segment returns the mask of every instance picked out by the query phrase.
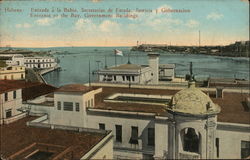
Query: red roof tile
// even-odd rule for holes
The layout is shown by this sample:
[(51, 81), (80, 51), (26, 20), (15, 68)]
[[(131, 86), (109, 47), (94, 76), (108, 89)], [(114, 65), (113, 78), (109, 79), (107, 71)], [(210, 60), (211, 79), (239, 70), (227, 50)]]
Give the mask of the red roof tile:
[[(51, 151), (54, 154), (53, 157), (60, 154), (66, 149), (70, 147), (72, 152), (70, 152), (70, 156), (65, 155), (64, 158), (69, 159), (79, 159), (85, 154), (105, 136), (104, 134), (95, 133), (79, 132), (71, 131), (67, 130), (63, 130), (44, 128), (30, 127), (26, 126), (26, 122), (33, 120), (36, 117), (27, 117), (10, 124), (0, 126), (1, 140), (0, 151), (0, 155), (6, 158), (31, 145), (35, 143), (38, 144), (43, 144), (48, 146), (48, 150), (50, 151), (51, 146), (54, 146), (54, 150), (53, 147)], [(56, 145), (60, 149), (55, 153)], [(23, 159), (24, 157), (17, 157), (13, 159)], [(20, 154), (20, 156), (26, 156), (21, 154)], [(62, 159), (64, 157), (59, 157)]]
[(91, 90), (92, 90), (92, 88), (84, 85), (82, 84), (68, 84), (70, 85), (65, 85), (61, 87), (57, 90), (55, 91), (58, 92), (74, 92), (85, 93)]
[(53, 92), (58, 88), (54, 87), (53, 86), (38, 82), (27, 82), (23, 80), (0, 80), (0, 93), (3, 93), (19, 89), (22, 89), (22, 97), (24, 101), (31, 99), (33, 99), (39, 96)]

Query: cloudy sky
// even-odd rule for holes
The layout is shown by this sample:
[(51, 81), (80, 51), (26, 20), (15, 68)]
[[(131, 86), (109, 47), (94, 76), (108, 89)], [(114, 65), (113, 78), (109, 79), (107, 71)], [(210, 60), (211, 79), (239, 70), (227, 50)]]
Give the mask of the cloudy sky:
[[(131, 46), (136, 45), (137, 41), (140, 43), (181, 45), (198, 45), (199, 29), (201, 34), (201, 45), (222, 45), (232, 43), (236, 41), (249, 39), (249, 3), (244, 0), (189, 0), (191, 1), (157, 0), (153, 1), (147, 0), (115, 0), (57, 1), (29, 1), (0, 1), (0, 46), (10, 45), (13, 47), (45, 47), (68, 46)], [(66, 18), (61, 16), (65, 7), (78, 10), (74, 13), (80, 15), (80, 17), (71, 17)], [(94, 18), (86, 17), (86, 14), (111, 14), (114, 18)], [(82, 12), (82, 9), (111, 9), (114, 11), (102, 13), (98, 12)], [(30, 13), (35, 14), (49, 14), (58, 16), (49, 18), (43, 17), (31, 17)], [(116, 14), (124, 15), (128, 14), (137, 16), (137, 18), (115, 18)], [(49, 9), (49, 13), (43, 12), (31, 12), (31, 8), (36, 9)], [(170, 9), (188, 10), (188, 12), (163, 12)], [(152, 10), (152, 12), (135, 12), (136, 8), (148, 10)], [(116, 9), (130, 9), (131, 12), (116, 12)], [(57, 8), (61, 9), (61, 12), (56, 12)], [(70, 11), (63, 14), (71, 15)], [(13, 12), (17, 9), (22, 12)], [(51, 12), (54, 7), (55, 11)]]

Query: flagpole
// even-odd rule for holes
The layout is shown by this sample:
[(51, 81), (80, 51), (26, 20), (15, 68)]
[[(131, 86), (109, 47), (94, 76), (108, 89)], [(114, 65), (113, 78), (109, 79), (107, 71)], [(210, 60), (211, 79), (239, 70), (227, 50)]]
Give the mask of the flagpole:
[(90, 72), (90, 59), (89, 61), (89, 87), (91, 87), (91, 78), (90, 75), (91, 77)]

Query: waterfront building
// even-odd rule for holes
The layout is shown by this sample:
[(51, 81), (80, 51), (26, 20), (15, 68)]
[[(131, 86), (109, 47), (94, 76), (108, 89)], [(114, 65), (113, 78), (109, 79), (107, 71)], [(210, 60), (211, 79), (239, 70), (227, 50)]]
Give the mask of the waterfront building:
[(151, 51), (148, 55), (148, 59), (149, 65), (143, 65), (131, 64), (130, 61), (126, 64), (122, 64), (117, 66), (114, 66), (97, 71), (98, 79), (99, 82), (115, 83), (136, 84), (158, 84), (159, 80), (159, 75), (160, 73), (160, 78), (166, 80), (173, 80), (174, 76), (174, 72), (175, 66), (174, 64), (170, 64), (160, 65), (159, 67), (159, 54), (157, 53), (151, 53)]
[(25, 79), (25, 67), (23, 66), (9, 66), (7, 67), (0, 67), (0, 80), (21, 80)]
[(122, 65), (110, 67), (110, 68), (99, 70), (97, 74), (98, 74), (99, 82), (121, 83), (134, 84), (146, 84), (150, 82), (151, 82), (152, 78), (151, 73), (151, 69), (147, 66), (142, 66), (134, 64), (122, 64)]
[(55, 68), (57, 65), (56, 59), (52, 57), (25, 57), (24, 59), (24, 63), (25, 67), (30, 68), (36, 68), (40, 69), (51, 68)]
[(56, 59), (52, 57), (44, 57), (40, 56), (28, 57), (24, 57), (23, 55), (19, 54), (11, 54), (3, 55), (5, 54), (0, 54), (0, 60), (4, 60), (8, 66), (18, 65), (19, 66), (25, 66), (27, 68), (34, 68), (43, 69), (52, 68), (56, 68), (58, 64), (57, 63)]
[[(108, 84), (92, 83), (90, 87), (84, 86), (80, 84), (65, 86), (54, 93), (50, 98), (54, 101), (48, 112), (44, 112), (44, 119), (36, 122), (42, 124), (64, 124), (76, 127), (84, 127), (105, 130), (112, 130), (114, 143), (114, 158), (139, 159), (145, 158), (165, 159), (169, 158), (186, 159), (228, 159), (230, 158), (235, 159), (246, 158), (250, 156), (249, 111), (247, 98), (249, 95), (249, 90), (225, 89), (219, 91), (213, 88), (204, 88), (200, 89), (195, 87), (193, 82), (189, 82), (189, 87), (187, 88), (160, 86), (151, 86), (134, 85), (129, 87), (125, 84)], [(38, 105), (37, 111), (47, 107), (41, 100)], [(29, 103), (30, 109), (35, 106)]]
[(1, 152), (0, 159), (10, 159), (14, 160), (27, 159), (41, 159), (45, 160), (52, 159), (78, 160), (83, 159), (113, 159), (113, 146), (112, 131), (103, 131), (99, 130), (82, 128), (78, 127), (71, 127), (59, 125), (53, 125), (47, 124), (42, 126), (36, 123), (36, 117), (26, 117), (13, 123), (1, 126), (0, 128), (1, 138), (1, 147), (0, 145)]
[(14, 66), (12, 65), (16, 66), (16, 65), (20, 66), (24, 66), (24, 56), (21, 54), (0, 54), (0, 60), (4, 60), (8, 66)]
[(175, 77), (175, 64), (160, 64), (159, 67), (159, 80), (162, 81), (173, 81)]

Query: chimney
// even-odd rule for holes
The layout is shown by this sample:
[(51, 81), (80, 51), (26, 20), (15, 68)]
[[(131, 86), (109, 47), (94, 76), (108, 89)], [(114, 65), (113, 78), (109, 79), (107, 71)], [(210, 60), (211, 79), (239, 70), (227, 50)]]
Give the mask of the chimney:
[(148, 53), (149, 66), (152, 70), (152, 83), (154, 84), (158, 84), (159, 78), (159, 55), (161, 54), (157, 53)]
[(217, 87), (216, 90), (216, 98), (223, 98), (223, 88), (221, 87)]

